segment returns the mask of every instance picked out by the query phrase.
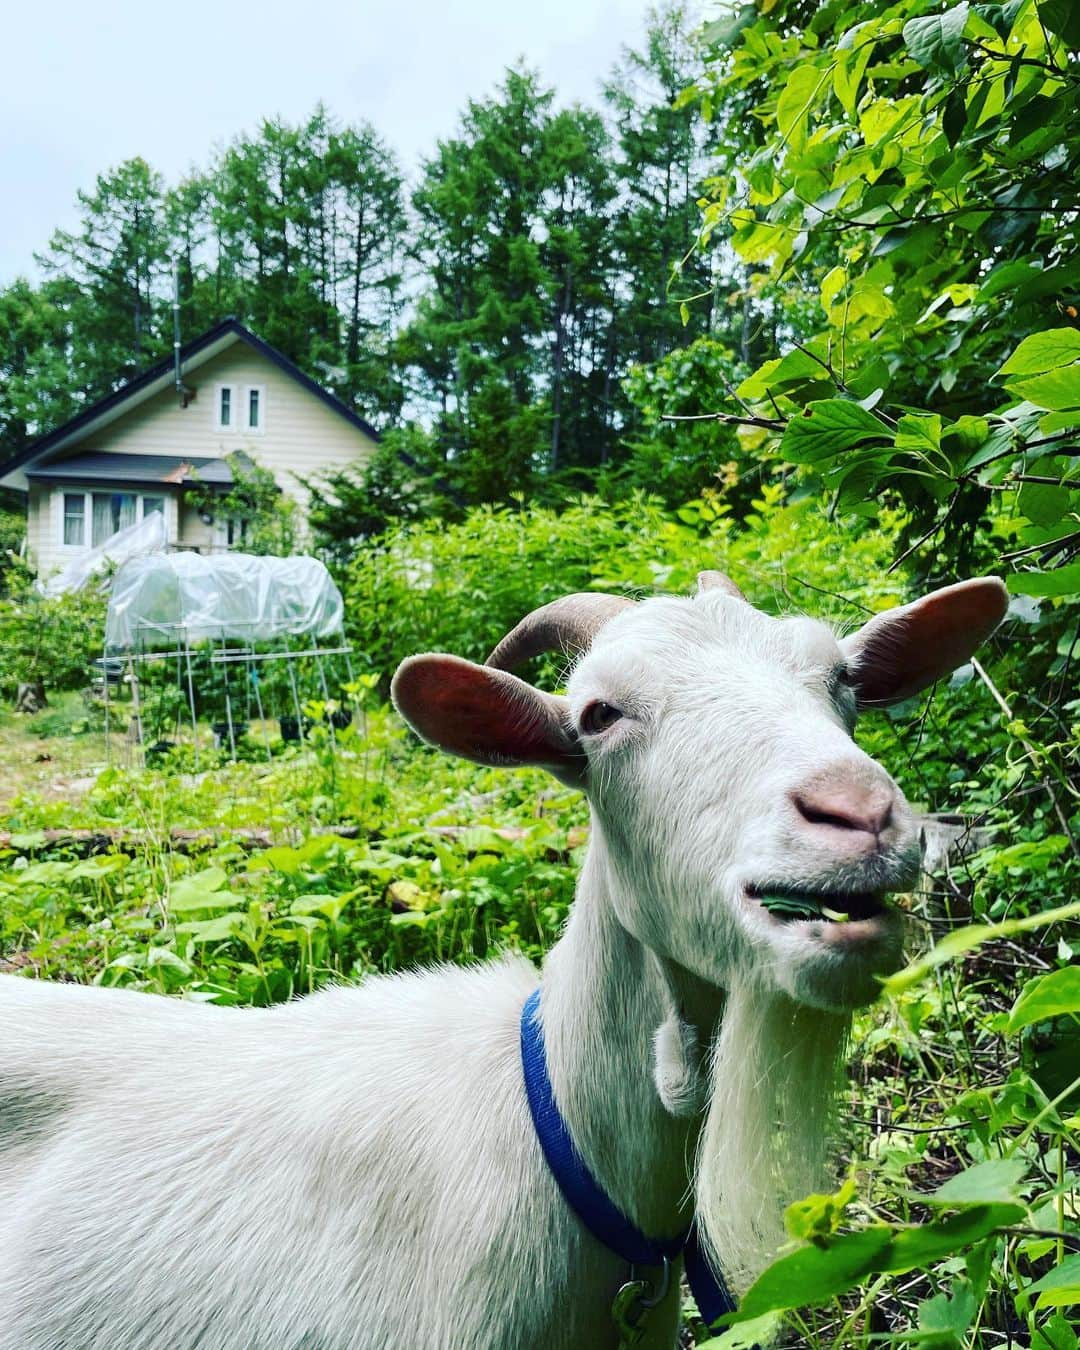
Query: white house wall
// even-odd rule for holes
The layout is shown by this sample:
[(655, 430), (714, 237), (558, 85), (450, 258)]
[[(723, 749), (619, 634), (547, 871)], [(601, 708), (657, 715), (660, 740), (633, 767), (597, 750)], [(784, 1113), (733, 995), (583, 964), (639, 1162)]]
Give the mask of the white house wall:
[[(185, 382), (196, 389), (197, 397), (183, 409), (173, 389), (157, 394), (98, 434), (79, 441), (78, 451), (220, 458), (240, 449), (273, 474), (281, 487), (305, 509), (307, 499), (299, 479), (365, 462), (374, 449), (374, 442), (283, 371), (239, 339), (229, 349), (184, 376)], [(243, 391), (254, 386), (264, 391), (261, 432), (217, 428), (215, 390), (222, 384), (238, 388), (236, 419), (238, 423)]]
[[(148, 399), (101, 430), (67, 447), (57, 459), (89, 452), (204, 458), (219, 458), (240, 450), (273, 474), (280, 487), (306, 512), (307, 496), (299, 479), (363, 463), (374, 450), (374, 441), (239, 338), (228, 349), (184, 374), (185, 381), (197, 394), (185, 409), (172, 388)], [(42, 576), (61, 568), (81, 550), (62, 545), (62, 499), (64, 490), (82, 490), (83, 484), (32, 484), (28, 495), (28, 546)], [(169, 501), (167, 523), (169, 541), (204, 547), (213, 543), (213, 532), (164, 485), (145, 483), (136, 488), (147, 493), (162, 492)], [(223, 384), (237, 389), (234, 421), (239, 422), (245, 390), (254, 386), (262, 390), (262, 430), (220, 429), (217, 425), (216, 390)], [(86, 484), (86, 490), (108, 491), (108, 484)], [(128, 490), (129, 484), (117, 484), (117, 489)]]

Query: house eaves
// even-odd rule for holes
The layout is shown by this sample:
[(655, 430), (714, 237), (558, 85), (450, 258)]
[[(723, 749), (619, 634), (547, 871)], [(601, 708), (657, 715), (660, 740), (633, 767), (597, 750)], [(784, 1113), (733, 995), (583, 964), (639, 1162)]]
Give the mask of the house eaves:
[[(51, 432), (33, 442), (0, 469), (0, 486), (25, 492), (34, 469), (103, 428), (156, 395), (175, 385), (174, 360), (170, 357), (160, 362)], [(371, 425), (302, 371), (289, 359), (234, 319), (229, 319), (204, 333), (181, 349), (181, 367), (185, 374), (193, 372), (237, 341), (244, 342), (371, 440), (379, 442), (379, 434)]]
[(89, 452), (25, 468), (27, 480), (47, 482), (116, 483), (143, 485), (147, 484), (180, 486), (195, 482), (216, 486), (233, 484), (233, 477), (227, 462), (219, 458), (189, 456), (185, 457), (132, 454), (111, 454), (107, 452)]

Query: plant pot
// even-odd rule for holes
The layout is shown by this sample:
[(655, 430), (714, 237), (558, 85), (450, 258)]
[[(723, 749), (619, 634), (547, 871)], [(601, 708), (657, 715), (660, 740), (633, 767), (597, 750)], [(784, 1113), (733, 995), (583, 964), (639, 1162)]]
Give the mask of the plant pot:
[(301, 738), (300, 720), (294, 716), (279, 717), (279, 726), (282, 742), (298, 742)]
[(336, 710), (326, 714), (326, 720), (337, 730), (343, 730), (352, 724), (352, 708), (344, 706)]
[[(230, 745), (230, 730), (228, 721), (211, 723), (211, 729), (213, 736), (215, 749), (221, 749)], [(232, 724), (232, 743), (239, 742), (241, 738), (247, 734), (248, 728), (247, 723), (234, 720)]]

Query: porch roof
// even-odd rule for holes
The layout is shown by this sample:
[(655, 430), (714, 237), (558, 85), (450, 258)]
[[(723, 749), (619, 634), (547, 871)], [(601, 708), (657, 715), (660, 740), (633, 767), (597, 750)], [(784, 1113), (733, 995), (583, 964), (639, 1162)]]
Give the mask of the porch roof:
[(214, 486), (229, 487), (234, 481), (228, 464), (224, 459), (192, 456), (169, 456), (88, 452), (26, 469), (26, 477), (32, 481), (65, 481), (143, 483), (181, 486), (194, 482)]

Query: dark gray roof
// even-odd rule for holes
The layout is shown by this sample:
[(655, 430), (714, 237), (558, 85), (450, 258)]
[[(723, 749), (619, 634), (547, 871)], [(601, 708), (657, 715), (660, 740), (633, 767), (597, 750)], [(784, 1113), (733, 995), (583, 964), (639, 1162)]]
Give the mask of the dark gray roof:
[(181, 485), (195, 481), (212, 485), (230, 486), (233, 480), (228, 463), (221, 458), (167, 456), (97, 452), (87, 452), (25, 470), (30, 480), (123, 482), (140, 484), (149, 483)]

